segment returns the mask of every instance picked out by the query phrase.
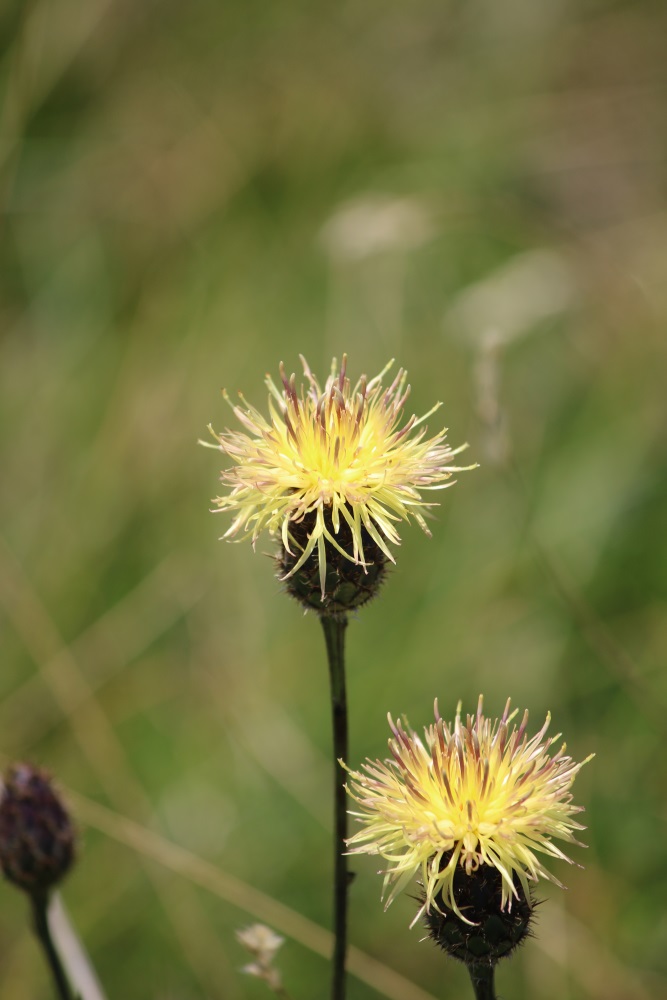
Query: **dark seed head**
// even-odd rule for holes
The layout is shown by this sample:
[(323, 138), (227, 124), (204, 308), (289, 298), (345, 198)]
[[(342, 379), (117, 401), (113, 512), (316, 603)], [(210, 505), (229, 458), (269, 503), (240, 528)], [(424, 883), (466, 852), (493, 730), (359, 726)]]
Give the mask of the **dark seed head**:
[(29, 764), (21, 763), (12, 765), (5, 776), (0, 793), (0, 867), (8, 880), (32, 895), (43, 893), (60, 881), (72, 865), (75, 854), (75, 834), (71, 820), (52, 784), (48, 773)]
[[(425, 915), (425, 921), (431, 938), (451, 956), (471, 967), (477, 965), (495, 965), (499, 959), (509, 956), (528, 934), (534, 905), (516, 878), (514, 883), (518, 894), (511, 902), (511, 909), (502, 909), (502, 876), (495, 867), (483, 864), (469, 875), (462, 869), (456, 873), (453, 890), (456, 903), (461, 912), (472, 924), (467, 923), (445, 904), (440, 893), (434, 898), (438, 908), (432, 907)], [(443, 867), (450, 860), (444, 856)]]
[[(325, 541), (327, 561), (324, 599), (321, 590), (318, 552), (316, 547), (302, 567), (285, 581), (288, 592), (307, 609), (330, 615), (341, 614), (362, 607), (377, 593), (386, 575), (386, 556), (364, 528), (360, 529), (366, 565), (362, 566), (352, 562), (354, 549), (351, 529), (342, 517), (338, 533), (333, 530), (330, 511), (326, 510), (325, 517), (327, 528), (350, 559), (345, 556), (329, 542)], [(290, 523), (290, 532), (294, 541), (291, 554), (282, 545), (278, 558), (280, 580), (284, 579), (296, 564), (316, 524), (316, 514), (312, 511), (300, 521)]]

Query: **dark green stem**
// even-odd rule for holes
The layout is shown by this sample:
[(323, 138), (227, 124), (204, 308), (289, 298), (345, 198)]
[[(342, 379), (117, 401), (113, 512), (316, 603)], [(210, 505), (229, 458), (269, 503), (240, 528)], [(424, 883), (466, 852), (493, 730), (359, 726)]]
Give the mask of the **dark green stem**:
[(347, 618), (343, 615), (331, 615), (321, 614), (321, 621), (325, 637), (329, 667), (333, 731), (334, 797), (334, 898), (333, 913), (334, 947), (332, 962), (331, 1000), (345, 1000), (345, 968), (347, 945), (347, 914), (348, 872), (346, 850), (347, 824), (345, 774), (338, 761), (348, 759), (348, 726), (344, 656), (344, 641)]
[(495, 966), (491, 964), (471, 964), (467, 966), (475, 994), (475, 1000), (496, 1000), (494, 981)]
[(45, 893), (31, 895), (34, 931), (43, 950), (60, 1000), (74, 1000), (74, 996), (71, 990), (57, 950), (51, 936), (48, 918), (48, 897)]

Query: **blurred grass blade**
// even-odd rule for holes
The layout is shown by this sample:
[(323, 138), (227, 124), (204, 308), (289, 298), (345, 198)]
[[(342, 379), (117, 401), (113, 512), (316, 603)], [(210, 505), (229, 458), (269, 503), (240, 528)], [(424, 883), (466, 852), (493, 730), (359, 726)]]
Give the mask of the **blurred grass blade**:
[(107, 1000), (90, 960), (71, 922), (60, 895), (56, 893), (53, 897), (49, 909), (49, 918), (52, 935), (74, 990), (81, 1000)]
[[(68, 789), (68, 796), (80, 820), (146, 857), (181, 875), (227, 902), (237, 907), (329, 961), (334, 936), (327, 930), (275, 899), (174, 843), (133, 821)], [(358, 979), (374, 989), (388, 1000), (435, 1000), (434, 996), (375, 959), (355, 947), (349, 949), (348, 971)]]

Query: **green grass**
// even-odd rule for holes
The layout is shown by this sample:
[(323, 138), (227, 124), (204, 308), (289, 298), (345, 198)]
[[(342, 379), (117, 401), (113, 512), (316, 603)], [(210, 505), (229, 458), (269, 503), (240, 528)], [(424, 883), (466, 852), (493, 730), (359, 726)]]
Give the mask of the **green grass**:
[[(651, 2), (547, 6), (425, 0), (420, 3), (148, 4), (37, 2), (1, 14), (2, 53), (0, 439), (2, 450), (0, 578), (0, 749), (5, 759), (30, 758), (49, 767), (66, 786), (162, 835), (326, 927), (329, 920), (329, 729), (326, 664), (318, 622), (282, 595), (266, 552), (217, 542), (227, 522), (208, 513), (221, 462), (195, 440), (230, 420), (221, 385), (263, 406), (265, 370), (297, 369), (299, 351), (320, 371), (347, 349), (352, 373), (378, 371), (392, 354), (409, 370), (417, 413), (441, 399), (452, 443), (467, 440), (479, 468), (443, 494), (431, 540), (410, 529), (383, 594), (347, 630), (352, 764), (385, 751), (387, 710), (426, 724), (436, 694), (446, 716), (484, 692), (489, 713), (499, 713), (508, 695), (538, 723), (549, 708), (574, 757), (598, 755), (576, 781), (575, 797), (586, 809), (588, 851), (573, 849), (582, 869), (553, 864), (569, 891), (546, 888), (535, 936), (499, 974), (499, 991), (511, 1000), (657, 1000), (666, 990), (665, 754), (667, 562), (664, 374), (667, 354), (663, 8)], [(81, 816), (82, 857), (63, 894), (111, 998), (173, 1000), (261, 998), (265, 989), (237, 972), (245, 958), (233, 935), (254, 917), (87, 824)], [(523, 325), (496, 357), (499, 404), (510, 460), (493, 462), (498, 433), (480, 415), (480, 338), (487, 330), (464, 323), (460, 297), (522, 253), (546, 248), (570, 277), (562, 307)], [(373, 860), (360, 858), (352, 896), (351, 940), (437, 998), (468, 996), (465, 975), (408, 928), (414, 907), (404, 896), (383, 914)], [(424, 243), (353, 260), (328, 257), (319, 234), (343, 202), (377, 192), (416, 200), (432, 231)], [(0, 893), (0, 958), (3, 1000), (44, 1000), (52, 994), (24, 921), (25, 902), (6, 885)], [(290, 939), (280, 957), (293, 998), (326, 996), (327, 963)], [(349, 1000), (369, 1000), (379, 993), (352, 979)], [(531, 282), (512, 292), (515, 308), (536, 293)]]

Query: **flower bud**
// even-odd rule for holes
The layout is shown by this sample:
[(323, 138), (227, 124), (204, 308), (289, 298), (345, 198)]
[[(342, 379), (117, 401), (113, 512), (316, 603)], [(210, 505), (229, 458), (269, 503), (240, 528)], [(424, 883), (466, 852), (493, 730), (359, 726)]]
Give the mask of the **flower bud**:
[(8, 880), (33, 896), (43, 894), (62, 879), (72, 865), (75, 855), (75, 832), (69, 815), (53, 787), (49, 773), (26, 763), (19, 763), (11, 766), (4, 779), (0, 793), (0, 867)]
[(282, 545), (278, 556), (279, 578), (285, 582), (288, 593), (301, 603), (305, 609), (331, 615), (342, 614), (362, 607), (377, 593), (386, 576), (387, 557), (364, 527), (360, 528), (365, 564), (354, 561), (354, 544), (352, 532), (347, 522), (341, 517), (338, 533), (334, 533), (331, 521), (331, 512), (327, 509), (324, 514), (326, 527), (346, 555), (325, 538), (326, 566), (324, 594), (321, 585), (321, 566), (316, 546), (300, 568), (293, 571), (316, 525), (316, 512), (309, 512), (301, 520), (290, 522), (290, 533), (293, 540), (290, 544), (291, 552)]

